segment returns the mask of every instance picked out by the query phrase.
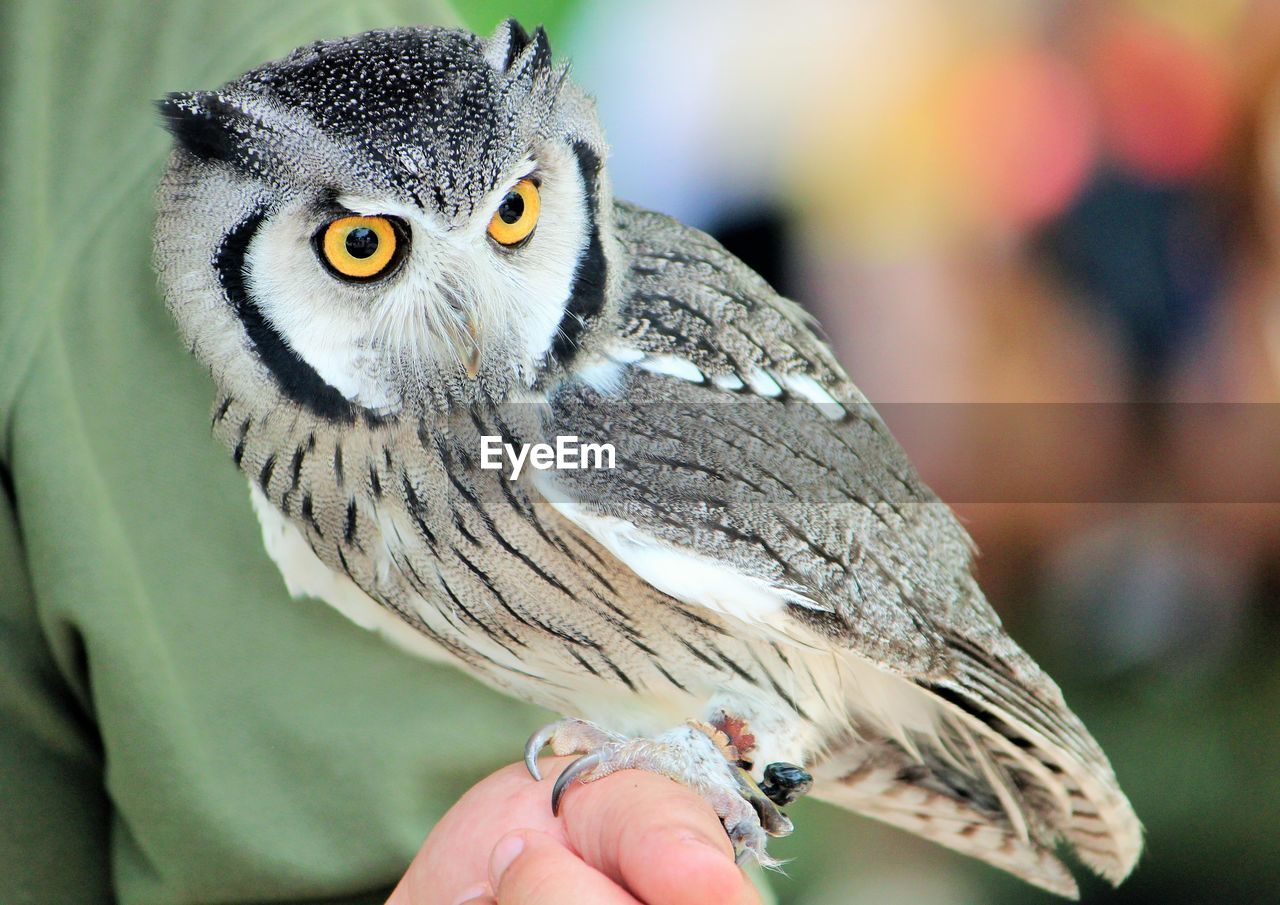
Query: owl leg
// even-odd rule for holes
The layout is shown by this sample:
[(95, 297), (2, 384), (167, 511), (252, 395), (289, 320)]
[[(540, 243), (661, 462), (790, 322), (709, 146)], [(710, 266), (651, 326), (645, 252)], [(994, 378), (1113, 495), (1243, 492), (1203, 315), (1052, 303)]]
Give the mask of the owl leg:
[(723, 823), (740, 862), (754, 857), (767, 867), (779, 864), (766, 851), (767, 837), (788, 835), (793, 825), (738, 762), (736, 751), (721, 731), (697, 720), (654, 738), (628, 738), (581, 720), (566, 719), (545, 727), (531, 737), (526, 748), (526, 765), (536, 780), (541, 778), (536, 761), (539, 751), (548, 743), (557, 755), (577, 753), (582, 755), (563, 771), (552, 790), (552, 811), (557, 814), (563, 795), (574, 782), (590, 782), (624, 769), (639, 769), (664, 775), (692, 789), (709, 803)]

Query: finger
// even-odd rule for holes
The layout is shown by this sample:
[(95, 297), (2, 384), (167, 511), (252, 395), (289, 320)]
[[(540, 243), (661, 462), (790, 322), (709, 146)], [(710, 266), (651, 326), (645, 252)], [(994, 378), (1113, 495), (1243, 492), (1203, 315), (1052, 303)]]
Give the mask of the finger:
[(611, 880), (587, 864), (563, 845), (546, 834), (529, 830), (521, 830), (504, 837), (494, 848), (490, 866), (491, 884), (496, 891), (498, 905), (563, 905), (574, 901), (602, 905), (640, 905), (637, 900)]
[(657, 774), (628, 770), (585, 784), (564, 797), (565, 832), (571, 846), (586, 862), (645, 902), (657, 905), (703, 905), (707, 902), (758, 905), (759, 897), (741, 870), (734, 864), (732, 847), (720, 821), (709, 804), (690, 789)]
[[(480, 893), (463, 894), (465, 890), (475, 890), (478, 881), (487, 880), (491, 850), (504, 835), (518, 829), (537, 829), (563, 840), (562, 822), (553, 816), (549, 806), (550, 782), (534, 783), (522, 764), (503, 768), (473, 786), (439, 821), (411, 864), (388, 905), (454, 905), (459, 900), (476, 897)], [(573, 757), (545, 760), (544, 771), (554, 777)]]
[[(450, 905), (496, 905), (496, 900), (493, 896), (488, 883), (480, 883), (468, 887), (456, 896)], [(395, 905), (391, 901), (386, 905)]]

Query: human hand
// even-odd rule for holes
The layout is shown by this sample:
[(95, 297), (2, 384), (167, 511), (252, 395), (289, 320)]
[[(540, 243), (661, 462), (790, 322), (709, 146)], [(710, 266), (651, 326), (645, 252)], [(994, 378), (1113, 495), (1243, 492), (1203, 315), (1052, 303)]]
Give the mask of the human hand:
[(388, 905), (556, 905), (579, 902), (602, 905), (758, 905), (761, 900), (734, 861), (730, 842), (712, 808), (692, 791), (664, 777), (640, 771), (623, 771), (590, 783), (570, 787), (563, 799), (559, 818), (550, 811), (550, 787), (572, 757), (541, 760), (543, 780), (535, 783), (521, 763), (505, 767), (473, 786), (436, 825), (389, 900)]

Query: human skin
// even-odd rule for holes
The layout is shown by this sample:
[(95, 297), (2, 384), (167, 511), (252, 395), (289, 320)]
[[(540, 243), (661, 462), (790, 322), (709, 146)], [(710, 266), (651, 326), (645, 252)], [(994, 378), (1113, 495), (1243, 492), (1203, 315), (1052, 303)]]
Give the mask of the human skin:
[(564, 795), (559, 818), (550, 813), (551, 784), (572, 758), (545, 758), (540, 763), (543, 780), (535, 783), (522, 764), (509, 765), (476, 784), (449, 810), (432, 831), (388, 901), (388, 905), (558, 905), (569, 901), (606, 905), (761, 905), (758, 895), (734, 861), (729, 839), (710, 806), (692, 791), (662, 776), (628, 769), (587, 784), (573, 784)]

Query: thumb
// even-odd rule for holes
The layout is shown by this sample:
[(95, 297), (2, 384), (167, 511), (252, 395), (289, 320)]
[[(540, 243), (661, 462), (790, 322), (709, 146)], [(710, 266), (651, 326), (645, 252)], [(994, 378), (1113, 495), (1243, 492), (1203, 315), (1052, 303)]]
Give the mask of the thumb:
[(504, 836), (493, 849), (490, 862), (490, 883), (496, 894), (497, 905), (562, 905), (567, 902), (589, 902), (597, 905), (640, 905), (639, 901), (608, 878), (587, 864), (561, 843), (546, 834), (531, 830), (521, 830)]

